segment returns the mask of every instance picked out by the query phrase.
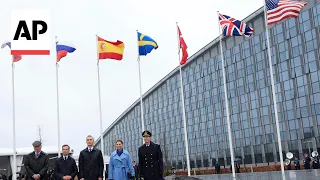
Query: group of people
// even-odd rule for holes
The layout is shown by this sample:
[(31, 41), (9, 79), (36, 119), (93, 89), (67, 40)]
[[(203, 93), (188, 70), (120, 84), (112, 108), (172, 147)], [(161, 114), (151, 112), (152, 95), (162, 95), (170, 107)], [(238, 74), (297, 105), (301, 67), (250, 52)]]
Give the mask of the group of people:
[[(240, 173), (240, 168), (241, 170), (240, 166), (240, 162), (234, 162), (235, 170), (236, 173)], [(230, 167), (230, 171), (232, 172), (232, 164)]]
[[(240, 163), (241, 162), (236, 161), (235, 163), (234, 161), (235, 171), (236, 173), (240, 173), (240, 168), (241, 170)], [(215, 169), (215, 173), (217, 174), (221, 174), (221, 168), (219, 164), (217, 163), (216, 162)], [(232, 173), (232, 165), (230, 165), (230, 170)]]
[[(148, 131), (144, 131), (142, 134), (145, 143), (138, 150), (139, 163), (138, 164), (139, 174), (138, 176), (134, 173), (136, 172), (129, 152), (123, 148), (123, 140), (116, 140), (116, 150), (111, 154), (108, 169), (108, 175), (107, 179), (114, 180), (129, 180), (139, 176), (141, 179), (148, 180), (163, 180), (163, 159), (160, 145), (151, 142), (152, 133)], [(98, 148), (94, 147), (94, 138), (90, 135), (86, 137), (87, 147), (79, 153), (78, 165), (77, 167), (75, 159), (70, 156), (70, 147), (66, 144), (62, 146), (62, 155), (55, 161), (55, 165), (53, 175), (56, 180), (72, 180), (77, 176), (79, 180), (102, 180), (105, 166), (102, 153)], [(25, 157), (24, 165), (26, 170), (27, 175), (26, 180), (44, 180), (48, 178), (47, 173), (49, 162), (49, 158), (47, 154), (41, 150), (42, 145), (40, 141), (36, 141), (32, 144), (35, 150)]]
[(305, 154), (304, 165), (305, 169), (311, 169), (310, 163), (311, 164), (313, 169), (318, 169), (320, 168), (319, 161), (319, 157), (317, 157), (319, 156), (315, 157), (309, 158), (311, 157), (307, 154)]
[[(319, 169), (320, 167), (319, 161), (319, 157), (314, 157), (311, 159), (308, 154), (305, 154), (304, 157), (304, 161), (303, 165), (305, 169), (311, 169), (311, 165), (312, 165), (312, 169)], [(295, 170), (300, 170), (300, 162), (298, 158), (295, 158), (294, 163)], [(291, 160), (287, 165), (287, 170), (291, 170), (292, 169), (291, 166)]]

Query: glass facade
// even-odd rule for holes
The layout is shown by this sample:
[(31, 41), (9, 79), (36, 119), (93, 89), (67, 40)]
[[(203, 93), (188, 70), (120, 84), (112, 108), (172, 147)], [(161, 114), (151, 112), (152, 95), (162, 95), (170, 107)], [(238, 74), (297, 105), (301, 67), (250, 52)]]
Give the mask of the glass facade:
[[(301, 159), (308, 149), (320, 151), (320, 45), (320, 2), (316, 0), (311, 0), (297, 19), (291, 19), (270, 27), (271, 47), (277, 102), (283, 152), (284, 156), (289, 151)], [(279, 158), (270, 78), (263, 13), (263, 9), (259, 10), (245, 20), (255, 31), (254, 36), (249, 39), (242, 37), (227, 37), (223, 39), (223, 45), (226, 68), (228, 98), (235, 156), (241, 158), (243, 163), (250, 164), (274, 162), (279, 162)], [(212, 167), (217, 162), (221, 165), (230, 165), (230, 157), (228, 133), (225, 106), (220, 49), (218, 40), (216, 39), (206, 47), (204, 51), (191, 59), (183, 68), (183, 79), (189, 148), (192, 168)], [(153, 134), (153, 141), (160, 144), (164, 154), (164, 158), (168, 165), (181, 169), (185, 168), (186, 163), (180, 91), (179, 73), (177, 69), (162, 80), (144, 96), (144, 113), (146, 129), (150, 130)], [(109, 155), (115, 148), (115, 141), (121, 138), (124, 142), (124, 147), (131, 153), (133, 160), (137, 161), (138, 147), (142, 145), (140, 114), (140, 106), (138, 100), (104, 132), (105, 154)]]

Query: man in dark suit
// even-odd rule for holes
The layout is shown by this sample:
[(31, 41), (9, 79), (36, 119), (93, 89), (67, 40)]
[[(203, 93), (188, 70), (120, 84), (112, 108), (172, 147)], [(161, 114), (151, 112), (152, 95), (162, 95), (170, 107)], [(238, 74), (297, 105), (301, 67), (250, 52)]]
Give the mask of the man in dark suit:
[(103, 180), (104, 164), (103, 156), (101, 150), (97, 149), (98, 148), (93, 147), (94, 143), (94, 139), (90, 134), (86, 139), (87, 147), (88, 148), (86, 148), (80, 152), (79, 159), (79, 179), (82, 180)]
[(54, 175), (56, 180), (73, 180), (77, 174), (78, 173), (78, 169), (75, 161), (70, 155), (69, 157), (70, 149), (69, 145), (63, 145), (62, 148), (62, 156), (58, 159), (56, 160), (55, 164)]
[(42, 144), (40, 141), (36, 141), (31, 145), (33, 145), (34, 151), (30, 153), (25, 157), (24, 166), (26, 170), (27, 175), (26, 180), (42, 180), (46, 178), (47, 177), (47, 173), (49, 162), (49, 158), (47, 154), (42, 151), (41, 152)]
[(163, 178), (163, 158), (161, 150), (160, 145), (151, 142), (151, 138), (152, 134), (148, 131), (145, 131), (141, 134), (144, 138), (145, 144), (140, 147), (138, 151), (139, 163), (138, 162), (140, 173), (140, 177), (144, 177), (144, 180), (162, 180)]

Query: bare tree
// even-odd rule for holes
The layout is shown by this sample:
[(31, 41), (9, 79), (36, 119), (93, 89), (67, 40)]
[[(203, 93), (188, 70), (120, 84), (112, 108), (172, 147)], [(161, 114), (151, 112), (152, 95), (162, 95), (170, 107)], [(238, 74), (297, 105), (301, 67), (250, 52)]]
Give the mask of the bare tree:
[(163, 133), (163, 143), (162, 147), (164, 156), (164, 165), (166, 176), (170, 175), (169, 174), (169, 167), (168, 156), (168, 152), (166, 144), (166, 138), (165, 133), (166, 135), (166, 128)]

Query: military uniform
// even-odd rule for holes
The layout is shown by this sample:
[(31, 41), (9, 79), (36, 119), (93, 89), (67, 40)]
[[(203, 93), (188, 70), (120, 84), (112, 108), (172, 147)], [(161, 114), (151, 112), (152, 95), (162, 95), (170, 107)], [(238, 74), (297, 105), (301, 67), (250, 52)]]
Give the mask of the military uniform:
[[(161, 150), (160, 145), (150, 142), (149, 146), (145, 144), (140, 147), (138, 151), (139, 161), (140, 177), (142, 177), (146, 180), (162, 180), (163, 178), (163, 159)], [(151, 134), (149, 131), (145, 131), (142, 136), (149, 135), (151, 138)]]

